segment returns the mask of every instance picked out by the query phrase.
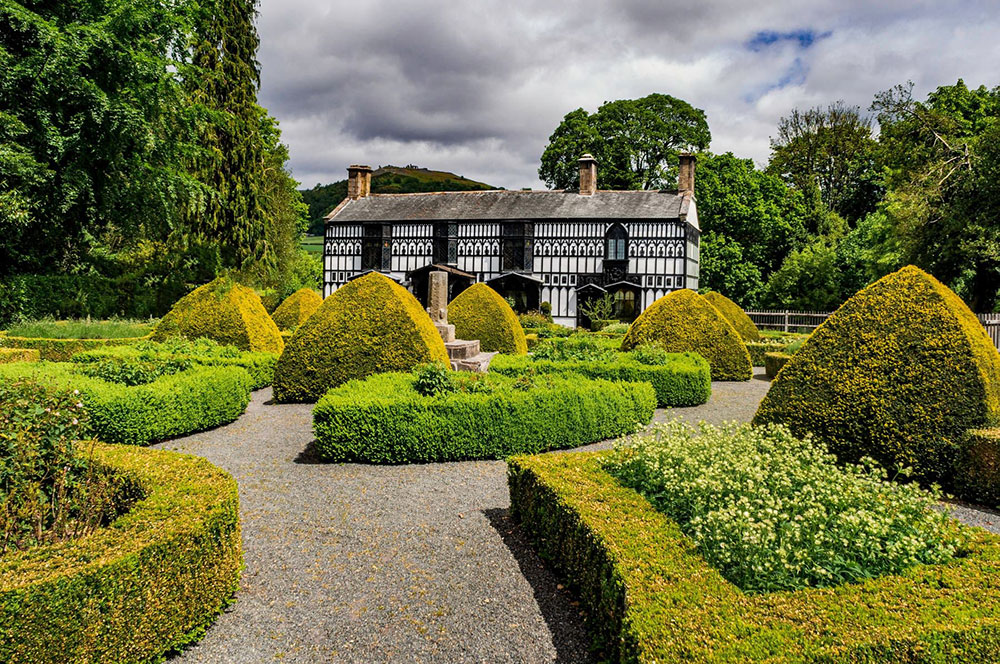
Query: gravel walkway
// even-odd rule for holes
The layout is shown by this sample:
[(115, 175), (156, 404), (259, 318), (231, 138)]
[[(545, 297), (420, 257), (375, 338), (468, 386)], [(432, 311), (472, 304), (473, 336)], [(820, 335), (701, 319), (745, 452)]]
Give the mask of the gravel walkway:
[[(248, 663), (263, 662), (593, 662), (578, 604), (539, 560), (509, 519), (505, 463), (493, 461), (385, 467), (350, 464), (318, 464), (310, 457), (311, 413), (310, 405), (273, 405), (269, 389), (256, 392), (244, 416), (230, 425), (157, 446), (202, 456), (233, 474), (239, 484), (246, 569), (236, 603), (217, 620), (200, 642), (170, 661), (174, 662)], [(711, 402), (697, 407), (656, 412), (656, 421), (678, 416), (692, 422), (749, 421), (769, 386), (762, 375), (744, 383), (714, 383)], [(972, 509), (964, 516), (996, 530), (997, 516)]]

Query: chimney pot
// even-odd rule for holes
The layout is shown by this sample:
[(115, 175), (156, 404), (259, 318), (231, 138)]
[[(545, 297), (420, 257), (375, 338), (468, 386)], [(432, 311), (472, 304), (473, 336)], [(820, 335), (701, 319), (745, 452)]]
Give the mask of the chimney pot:
[(688, 152), (679, 153), (678, 186), (678, 194), (694, 194), (694, 184), (696, 156)]
[(597, 163), (595, 158), (588, 153), (583, 155), (579, 160), (579, 194), (589, 196), (595, 194), (597, 190)]
[(364, 165), (352, 165), (348, 167), (348, 197), (351, 199), (357, 199), (365, 197), (370, 194), (371, 186), (371, 178), (372, 170), (370, 166)]

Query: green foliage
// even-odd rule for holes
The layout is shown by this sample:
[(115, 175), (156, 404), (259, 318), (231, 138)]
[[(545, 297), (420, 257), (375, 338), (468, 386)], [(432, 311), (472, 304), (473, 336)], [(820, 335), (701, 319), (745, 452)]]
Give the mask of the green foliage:
[(711, 291), (703, 295), (733, 326), (744, 341), (759, 341), (761, 337), (759, 331), (756, 326), (740, 306), (719, 292)]
[(615, 344), (606, 344), (593, 337), (582, 336), (565, 339), (553, 339), (540, 344), (534, 349), (533, 360), (572, 361), (587, 361), (602, 362), (611, 361), (616, 355)]
[(144, 337), (152, 333), (152, 326), (148, 322), (125, 320), (61, 320), (43, 319), (16, 324), (7, 329), (8, 336), (16, 337), (62, 339), (112, 339)]
[(141, 318), (161, 315), (185, 292), (174, 289), (171, 285), (158, 280), (151, 284), (133, 275), (113, 279), (94, 274), (79, 275), (57, 274), (39, 275), (21, 274), (0, 278), (0, 326), (21, 322), (51, 318), (83, 318), (106, 319), (122, 316)]
[(765, 358), (768, 353), (777, 353), (786, 352), (792, 342), (787, 338), (781, 338), (777, 339), (769, 338), (765, 338), (758, 342), (746, 342), (746, 346), (750, 356), (752, 365), (756, 367), (761, 366), (765, 366)]
[(537, 311), (530, 311), (517, 316), (519, 322), (524, 330), (534, 330), (548, 328), (552, 323), (551, 318)]
[(996, 508), (1000, 507), (1000, 428), (970, 430), (962, 443), (961, 450), (955, 466), (954, 486), (956, 492), (966, 500)]
[[(600, 297), (595, 298), (578, 302), (578, 311), (591, 321), (592, 326), (598, 325), (602, 322), (612, 319), (615, 312), (615, 303), (610, 293), (606, 293)], [(598, 327), (592, 331), (597, 331), (601, 328)]]
[(85, 537), (5, 555), (0, 564), (0, 661), (52, 664), (71, 661), (83, 663), (157, 661), (167, 652), (178, 649), (199, 637), (237, 591), (242, 560), (237, 487), (233, 478), (201, 458), (164, 451), (95, 444), (92, 461), (134, 494), (145, 496), (126, 514)]
[(254, 291), (227, 278), (221, 277), (196, 289), (177, 302), (158, 324), (152, 336), (153, 341), (161, 341), (178, 336), (190, 339), (207, 338), (224, 345), (231, 345), (243, 350), (280, 353), (284, 346), (279, 330), (264, 308), (259, 297)]
[(19, 362), (37, 362), (40, 358), (40, 354), (38, 350), (34, 349), (8, 348), (4, 348), (0, 347), (0, 364)]
[(608, 662), (680, 662), (724, 664), (822, 662), (829, 664), (876, 663), (944, 664), (957, 661), (986, 664), (1000, 656), (1000, 591), (993, 582), (1000, 555), (1000, 538), (979, 529), (968, 530), (967, 555), (944, 565), (918, 566), (904, 573), (828, 589), (747, 595), (728, 582), (704, 560), (677, 524), (633, 490), (623, 486), (601, 468), (606, 452), (538, 455), (507, 460), (512, 514), (544, 561), (578, 594), (588, 630)]
[(761, 297), (765, 306), (784, 309), (828, 311), (837, 307), (844, 301), (842, 282), (843, 275), (837, 257), (836, 242), (821, 237), (800, 250), (790, 253), (777, 271), (772, 274)]
[(109, 382), (129, 386), (142, 385), (150, 383), (163, 376), (172, 375), (190, 369), (192, 364), (189, 360), (173, 359), (168, 360), (144, 359), (129, 357), (109, 357), (81, 365), (78, 370), (81, 374)]
[(776, 352), (767, 352), (764, 357), (764, 361), (765, 373), (768, 378), (773, 379), (777, 376), (780, 371), (788, 362), (792, 358), (792, 353)]
[(501, 459), (511, 454), (574, 447), (633, 432), (652, 417), (656, 402), (652, 388), (644, 383), (613, 383), (573, 377), (549, 376), (508, 378), (492, 375), (488, 376), (489, 391), (448, 391), (424, 397), (415, 388), (415, 377), (407, 374), (384, 374), (345, 384), (322, 397), (313, 410), (316, 449), (324, 460), (391, 464), (448, 461), (467, 459)]
[(411, 370), (418, 365), (429, 362), (450, 363), (444, 343), (427, 314), (413, 295), (387, 277), (374, 272), (349, 282), (325, 299), (320, 308), (295, 331), (275, 366), (274, 397), (279, 402), (316, 400), (330, 389), (350, 380), (364, 377), (374, 373)]
[(539, 176), (549, 188), (572, 189), (578, 187), (578, 160), (587, 152), (598, 160), (598, 187), (604, 189), (655, 189), (674, 186), (678, 152), (707, 149), (711, 136), (704, 112), (679, 99), (663, 94), (655, 93), (641, 99), (606, 102), (593, 115), (580, 108), (567, 114), (551, 136), (548, 145), (542, 155)]
[(771, 141), (772, 156), (767, 170), (780, 176), (808, 199), (819, 199), (829, 209), (849, 220), (854, 221), (873, 211), (883, 193), (880, 183), (875, 162), (876, 142), (872, 135), (871, 118), (862, 115), (859, 107), (849, 107), (839, 102), (825, 109), (817, 108), (800, 111), (796, 109), (779, 121), (777, 137)]
[(524, 337), (524, 331), (514, 311), (497, 292), (484, 283), (477, 283), (461, 292), (448, 306), (448, 322), (454, 325), (457, 339), (479, 340), (481, 349), (486, 352), (497, 352), (509, 354), (523, 354), (527, 352), (527, 343)]
[(732, 424), (720, 429), (704, 423), (698, 431), (677, 420), (663, 424), (618, 446), (604, 467), (625, 486), (635, 489), (675, 522), (693, 541), (700, 554), (728, 580), (747, 592), (768, 592), (855, 583), (887, 574), (900, 574), (917, 564), (947, 564), (964, 545), (959, 524), (935, 508), (941, 494), (924, 491), (917, 485), (888, 483), (886, 472), (872, 463), (839, 467), (834, 457), (808, 436), (799, 440), (781, 426), (758, 428)]
[(965, 431), (1000, 423), (1000, 356), (977, 319), (957, 296), (931, 276), (911, 266), (880, 279), (847, 302), (810, 336), (777, 377), (755, 416), (754, 423), (784, 422), (796, 436), (812, 433), (844, 461), (854, 461), (869, 455), (890, 469), (911, 465), (920, 479), (950, 484)]
[(739, 243), (715, 232), (710, 231), (702, 235), (700, 243), (699, 283), (705, 288), (718, 289), (719, 292), (729, 293), (734, 298), (748, 306), (756, 302), (763, 287), (762, 276), (759, 268), (744, 257), (743, 248)]
[(579, 375), (587, 378), (621, 382), (637, 382), (648, 383), (654, 388), (658, 407), (690, 406), (706, 403), (711, 395), (711, 378), (708, 363), (698, 355), (687, 353), (668, 353), (656, 347), (642, 346), (631, 353), (600, 353), (593, 357), (570, 351), (559, 357), (543, 357), (536, 353), (529, 357), (496, 356), (491, 362), (489, 372), (513, 377), (538, 374)]
[(455, 384), (452, 377), (452, 373), (447, 366), (441, 363), (430, 363), (418, 366), (413, 372), (414, 378), (413, 389), (422, 396), (431, 396), (455, 391)]
[(41, 362), (0, 365), (0, 383), (36, 378), (44, 380), (60, 388), (79, 390), (79, 397), (90, 416), (88, 431), (103, 442), (133, 445), (144, 445), (229, 423), (242, 414), (250, 400), (251, 377), (244, 369), (237, 367), (195, 367), (189, 370), (161, 377), (150, 383), (131, 387), (85, 375), (79, 370), (83, 365)]
[(621, 351), (628, 351), (642, 345), (651, 344), (658, 345), (671, 352), (695, 352), (710, 363), (713, 380), (749, 380), (752, 376), (752, 368), (748, 352), (739, 334), (728, 320), (702, 296), (689, 289), (680, 289), (660, 298), (646, 309), (633, 324), (621, 343)]
[(313, 314), (322, 304), (323, 298), (314, 290), (310, 288), (305, 288), (297, 291), (284, 300), (273, 312), (271, 316), (277, 326), (281, 330), (294, 330)]
[(14, 337), (0, 334), (0, 347), (16, 349), (29, 349), (37, 351), (41, 360), (57, 362), (69, 361), (76, 354), (85, 351), (123, 345), (130, 345), (140, 343), (147, 337), (137, 338), (85, 339), (57, 339)]

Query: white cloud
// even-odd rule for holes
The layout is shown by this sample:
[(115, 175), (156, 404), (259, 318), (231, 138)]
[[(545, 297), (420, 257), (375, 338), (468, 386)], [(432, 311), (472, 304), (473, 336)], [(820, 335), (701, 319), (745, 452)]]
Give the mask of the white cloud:
[[(296, 177), (307, 186), (343, 178), (348, 163), (395, 164), (415, 163), (507, 187), (540, 186), (536, 173), (541, 152), (564, 114), (580, 106), (594, 111), (604, 101), (661, 92), (679, 97), (706, 111), (713, 136), (712, 151), (729, 151), (765, 163), (777, 120), (792, 109), (843, 101), (867, 108), (876, 92), (913, 79), (918, 95), (963, 77), (969, 85), (998, 85), (994, 64), (1000, 60), (999, 17), (991, 2), (836, 1), (748, 3), (743, 0), (678, 4), (643, 0), (606, 0), (594, 3), (534, 3), (521, 0), (446, 3), (427, 0), (390, 3), (355, 3), (312, 0), (263, 0), (260, 18), (262, 78), (261, 102), (281, 121)], [(770, 44), (751, 51), (746, 45), (759, 33), (774, 33)], [(801, 33), (821, 36), (806, 49), (799, 38), (780, 39), (782, 33)]]

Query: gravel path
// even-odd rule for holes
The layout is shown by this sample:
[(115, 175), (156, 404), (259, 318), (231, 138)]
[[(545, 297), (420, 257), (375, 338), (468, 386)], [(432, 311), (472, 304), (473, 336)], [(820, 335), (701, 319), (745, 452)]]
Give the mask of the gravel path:
[[(578, 605), (532, 551), (509, 518), (505, 463), (493, 461), (384, 467), (349, 464), (318, 464), (310, 457), (311, 407), (307, 405), (273, 405), (269, 389), (256, 392), (244, 416), (230, 425), (157, 446), (202, 456), (233, 474), (239, 484), (246, 569), (235, 604), (219, 618), (200, 642), (170, 661), (250, 664), (260, 662), (593, 662)], [(749, 421), (769, 386), (761, 375), (746, 383), (714, 383), (711, 402), (698, 407), (657, 411), (656, 421), (678, 416), (692, 422)], [(997, 530), (998, 516), (963, 506), (960, 518)]]

